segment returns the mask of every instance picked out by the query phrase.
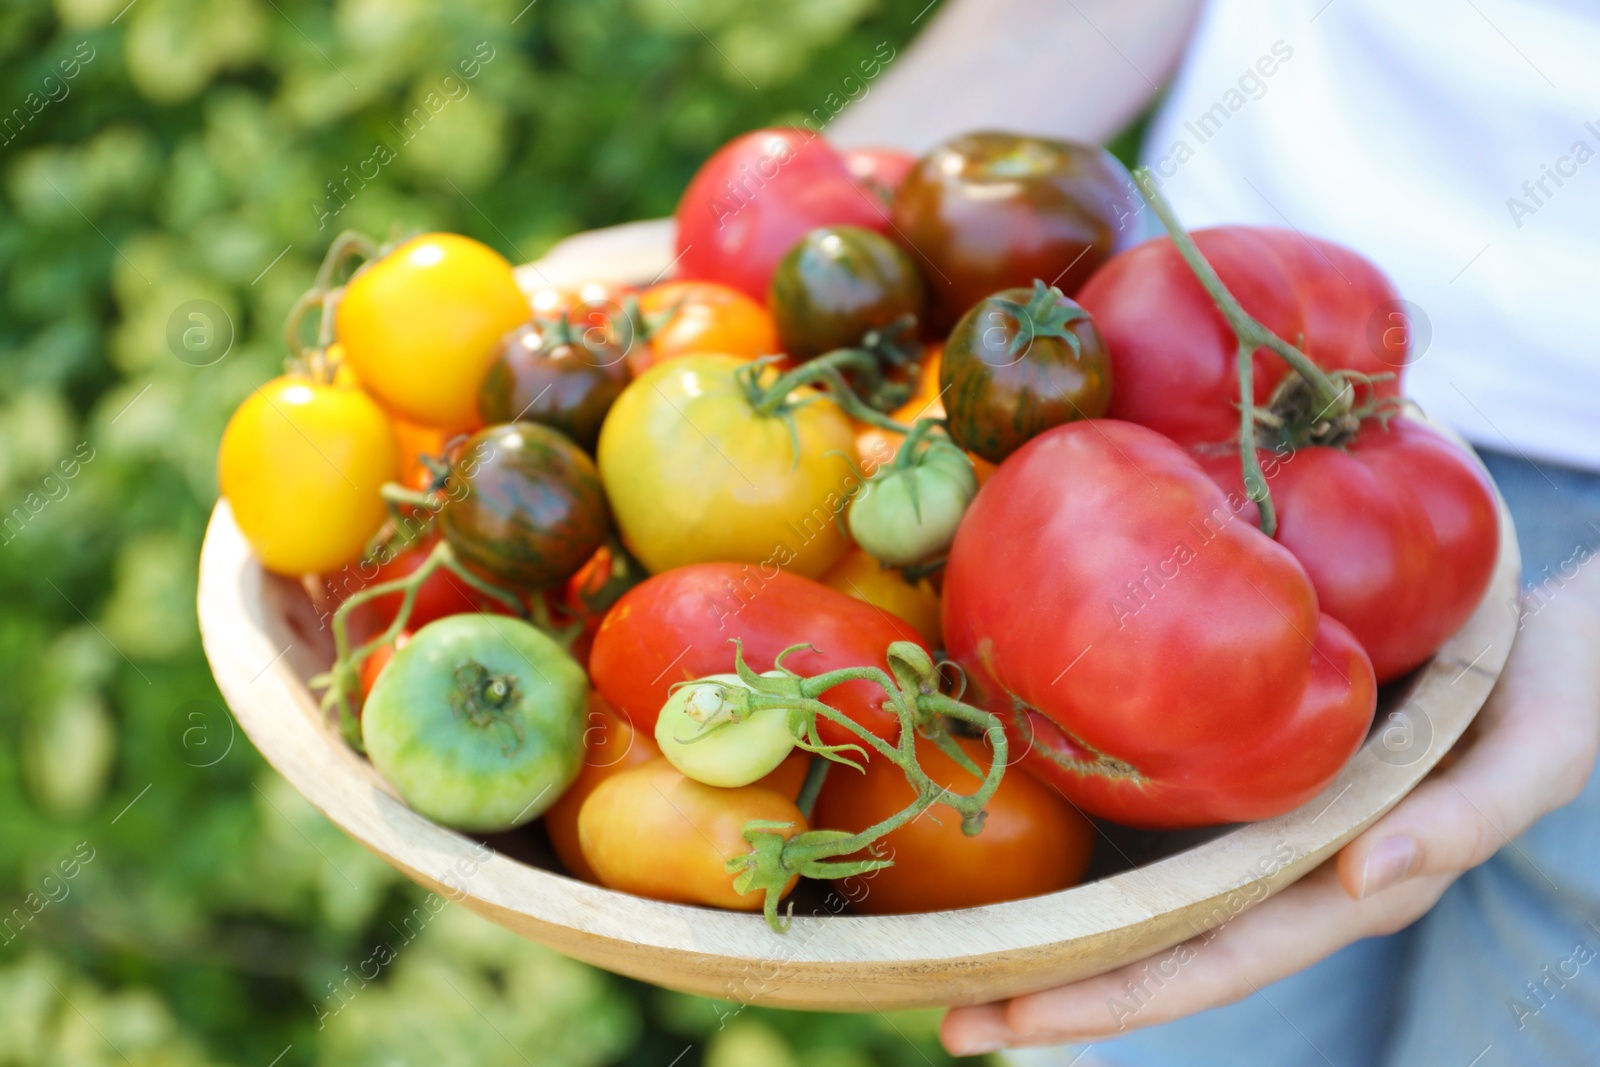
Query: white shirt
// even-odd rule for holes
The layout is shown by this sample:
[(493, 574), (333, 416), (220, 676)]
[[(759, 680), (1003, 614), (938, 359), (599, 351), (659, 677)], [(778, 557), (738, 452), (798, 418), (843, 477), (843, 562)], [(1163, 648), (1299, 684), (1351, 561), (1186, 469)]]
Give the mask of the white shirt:
[[(1202, 15), (1188, 56), (1142, 148), (1187, 227), (1242, 223), (1289, 226), (1343, 243), (1375, 261), (1429, 320), (1432, 339), (1407, 371), (1407, 391), (1427, 411), (1488, 448), (1600, 470), (1600, 0), (1213, 0)], [(1417, 324), (1414, 341), (1430, 331)]]

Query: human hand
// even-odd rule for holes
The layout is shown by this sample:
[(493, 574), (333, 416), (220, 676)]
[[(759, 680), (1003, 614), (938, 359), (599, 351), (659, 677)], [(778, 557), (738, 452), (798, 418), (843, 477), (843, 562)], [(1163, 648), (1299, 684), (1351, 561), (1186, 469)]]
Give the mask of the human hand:
[(1093, 978), (1003, 1002), (950, 1010), (941, 1026), (942, 1041), (953, 1054), (975, 1055), (1007, 1047), (1102, 1040), (1240, 1000), (1360, 939), (1396, 932), (1426, 913), (1460, 874), (1482, 863), (1545, 814), (1570, 802), (1585, 788), (1600, 746), (1600, 563), (1586, 562), (1571, 579), (1524, 604), (1523, 625), (1499, 683), (1476, 720), (1476, 737), (1451, 767), (1427, 779), (1390, 812), (1306, 878), (1219, 929), (1187, 942), (1183, 968), (1133, 1017), (1112, 1015), (1107, 1005), (1125, 994), (1127, 983), (1140, 981), (1144, 960)]

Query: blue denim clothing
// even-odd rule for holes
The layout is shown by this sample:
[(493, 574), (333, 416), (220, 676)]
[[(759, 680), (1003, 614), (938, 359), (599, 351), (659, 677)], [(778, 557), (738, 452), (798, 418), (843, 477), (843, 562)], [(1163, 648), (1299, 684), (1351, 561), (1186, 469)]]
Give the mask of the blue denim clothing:
[[(1574, 1067), (1600, 1066), (1600, 774), (1595, 774), (1577, 801), (1545, 817), (1487, 863), (1461, 877), (1427, 915), (1399, 934), (1358, 942), (1299, 974), (1275, 983), (1239, 1003), (1092, 1046), (1087, 1055), (1080, 1046), (1012, 1053), (1017, 1067), (1066, 1067), (1078, 1060), (1122, 1067)], [(1491, 452), (1482, 457), (1513, 512), (1521, 544), (1525, 581), (1533, 599), (1558, 593), (1563, 573), (1600, 549), (1600, 475)]]

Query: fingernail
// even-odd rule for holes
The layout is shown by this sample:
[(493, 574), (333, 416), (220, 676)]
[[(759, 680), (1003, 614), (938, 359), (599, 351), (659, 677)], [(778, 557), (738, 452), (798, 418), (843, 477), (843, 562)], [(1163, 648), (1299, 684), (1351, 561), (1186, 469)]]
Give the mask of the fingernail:
[(1380, 842), (1369, 854), (1363, 867), (1359, 898), (1363, 899), (1399, 883), (1414, 871), (1420, 859), (1420, 854), (1416, 843), (1409, 835), (1396, 835)]
[(962, 1035), (960, 1040), (948, 1042), (947, 1049), (953, 1056), (981, 1056), (1002, 1050), (1010, 1044), (1010, 1032), (1002, 1026), (991, 1024), (982, 1024), (968, 1027), (968, 1033)]

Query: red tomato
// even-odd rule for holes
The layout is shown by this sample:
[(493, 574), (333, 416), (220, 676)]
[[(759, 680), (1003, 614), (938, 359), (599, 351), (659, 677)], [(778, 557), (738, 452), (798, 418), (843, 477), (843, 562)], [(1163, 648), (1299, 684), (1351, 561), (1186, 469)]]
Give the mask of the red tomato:
[(590, 692), (584, 736), (585, 752), (583, 765), (576, 779), (545, 813), (544, 822), (554, 850), (570, 874), (584, 881), (595, 882), (599, 879), (584, 857), (579, 839), (578, 820), (584, 802), (602, 782), (619, 773), (660, 758), (660, 750), (651, 736), (638, 731), (597, 693)]
[[(1489, 483), (1469, 454), (1416, 423), (1397, 418), (1388, 433), (1370, 421), (1338, 448), (1309, 447), (1261, 457), (1279, 516), (1278, 538), (1308, 570), (1324, 611), (1351, 629), (1369, 654), (1380, 682), (1397, 677), (1426, 660), (1470, 615), (1489, 584), (1498, 550), (1497, 506)], [(1238, 383), (1234, 334), (1168, 239), (1147, 243), (1109, 262), (1079, 294), (1110, 349), (1116, 382), (1109, 413), (1154, 428), (1195, 450), (1218, 483), (1233, 491), (1243, 486), (1237, 449)], [(1409, 331), (1389, 328), (1400, 306), (1388, 280), (1368, 261), (1338, 245), (1271, 228), (1226, 227), (1194, 233), (1199, 248), (1244, 309), (1325, 369), (1392, 375), (1374, 388), (1375, 396), (1398, 396), (1401, 372), (1410, 356)], [(1286, 361), (1263, 349), (1254, 358), (1255, 399), (1264, 405), (1288, 371)]]
[[(1168, 238), (1149, 241), (1111, 259), (1079, 290), (1077, 302), (1089, 311), (1111, 354), (1114, 383), (1108, 417), (1141, 423), (1186, 446), (1233, 440), (1238, 432), (1239, 383), (1236, 364), (1237, 341), (1212, 302)], [(1404, 332), (1380, 333), (1378, 344), (1369, 340), (1368, 322), (1399, 298), (1387, 278), (1364, 258), (1336, 244), (1275, 228), (1234, 226), (1196, 231), (1193, 236), (1202, 253), (1246, 311), (1290, 344), (1300, 342), (1307, 355), (1323, 369), (1346, 369), (1365, 374), (1394, 373), (1377, 387), (1377, 396), (1400, 395), (1399, 375), (1411, 354)], [(1289, 369), (1281, 358), (1263, 349), (1255, 353), (1253, 383), (1256, 403), (1265, 405)]]
[[(414, 631), (430, 622), (449, 615), (473, 612), (484, 612), (509, 615), (512, 611), (500, 602), (472, 588), (451, 572), (441, 567), (428, 577), (419, 589), (405, 628)], [(431, 535), (422, 541), (400, 552), (376, 568), (375, 575), (362, 587), (369, 587), (409, 576), (426, 560), (437, 542), (437, 535)], [(400, 607), (404, 596), (398, 592), (377, 597), (354, 611), (362, 618), (353, 622), (352, 631), (374, 635), (386, 627)]]
[[(1007, 773), (987, 805), (983, 832), (971, 838), (962, 832), (959, 816), (949, 809), (935, 806), (883, 839), (894, 866), (838, 883), (838, 891), (852, 901), (854, 910), (868, 914), (896, 914), (973, 907), (1055, 892), (1078, 883), (1087, 867), (1094, 834), (1092, 824), (1046, 784), (1027, 774)], [(900, 768), (878, 758), (861, 774), (841, 766), (831, 767), (811, 821), (815, 828), (859, 832), (906, 808), (916, 797)], [(920, 766), (936, 783), (957, 793), (971, 794), (981, 782), (931, 743), (918, 743)], [(962, 746), (981, 769), (993, 757), (980, 741), (963, 741)]]
[[(1393, 679), (1420, 665), (1467, 620), (1483, 597), (1498, 554), (1497, 504), (1487, 476), (1453, 444), (1425, 425), (1397, 417), (1387, 427), (1369, 421), (1345, 448), (1309, 447), (1278, 457), (1264, 451), (1258, 454), (1278, 513), (1277, 540), (1292, 552), (1309, 573), (1323, 610), (1350, 628), (1372, 660), (1379, 683)], [(1200, 461), (1222, 488), (1243, 495), (1242, 470), (1236, 456), (1210, 455)], [(1246, 521), (1256, 522), (1257, 510), (1252, 502), (1241, 512)]]
[[(791, 573), (734, 563), (705, 563), (678, 568), (650, 578), (624, 595), (602, 621), (591, 652), (589, 666), (594, 685), (642, 731), (651, 732), (672, 684), (734, 670), (734, 638), (741, 639), (746, 663), (757, 672), (772, 669), (774, 658), (791, 645), (811, 642), (817, 650), (795, 652), (784, 664), (805, 677), (855, 665), (887, 668), (885, 653), (892, 641), (924, 642), (910, 625), (857, 599)], [(874, 683), (854, 680), (829, 690), (823, 700), (878, 736), (893, 741), (899, 734), (898, 715), (883, 706), (886, 694)], [(824, 719), (819, 723), (820, 736), (830, 745), (858, 741), (848, 729)]]
[(652, 286), (639, 296), (639, 307), (644, 316), (670, 315), (656, 329), (648, 345), (635, 346), (628, 359), (636, 377), (657, 363), (681, 356), (701, 354), (723, 354), (749, 359), (777, 353), (780, 349), (775, 323), (765, 307), (739, 290), (713, 282), (689, 282), (671, 281)]
[(895, 193), (917, 162), (917, 158), (911, 154), (898, 149), (882, 147), (845, 149), (843, 154), (847, 168), (855, 179), (878, 196), (887, 204), (891, 202)]
[(782, 256), (808, 231), (824, 225), (856, 225), (887, 234), (890, 229), (887, 208), (853, 179), (842, 155), (819, 136), (799, 128), (769, 128), (745, 134), (724, 145), (701, 166), (683, 194), (676, 211), (679, 277), (722, 282), (764, 303), (773, 272)]
[(1182, 827), (1271, 817), (1300, 805), (1329, 783), (1364, 739), (1375, 709), (1376, 686), (1370, 662), (1348, 630), (1321, 611), (1309, 577), (1288, 550), (1236, 515), (1238, 508), (1183, 449), (1147, 428), (1109, 420), (1093, 420), (1049, 429), (1014, 452), (980, 491), (955, 537), (944, 579), (944, 632), (950, 654), (967, 669), (976, 698), (1007, 721), (1011, 742), (1027, 767), (1088, 812), (1133, 826)]
[[(393, 658), (394, 654), (410, 640), (411, 629), (401, 631), (392, 644), (381, 646), (372, 654), (362, 662), (360, 669), (360, 692), (363, 705), (378, 676)], [(359, 719), (361, 708), (359, 704), (355, 712)]]

